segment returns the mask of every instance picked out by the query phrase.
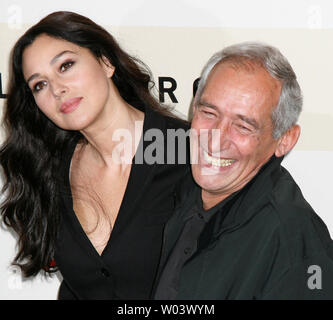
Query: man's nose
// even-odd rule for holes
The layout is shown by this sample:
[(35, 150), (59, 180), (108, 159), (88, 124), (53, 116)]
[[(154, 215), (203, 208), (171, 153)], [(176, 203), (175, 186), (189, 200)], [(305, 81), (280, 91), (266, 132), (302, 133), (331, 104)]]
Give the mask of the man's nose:
[(211, 130), (210, 135), (210, 140), (211, 148), (212, 152), (216, 152), (225, 150), (229, 149), (231, 144), (230, 131), (230, 125), (225, 121), (221, 121), (215, 128)]

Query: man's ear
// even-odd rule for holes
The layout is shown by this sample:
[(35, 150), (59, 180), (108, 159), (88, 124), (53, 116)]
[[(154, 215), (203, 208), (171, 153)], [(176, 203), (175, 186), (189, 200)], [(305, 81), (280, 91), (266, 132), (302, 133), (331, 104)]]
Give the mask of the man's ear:
[(298, 125), (293, 125), (288, 131), (283, 134), (283, 136), (278, 139), (278, 144), (276, 148), (275, 153), (276, 157), (280, 157), (284, 155), (285, 155), (291, 151), (297, 142), (300, 135), (300, 126)]
[(100, 58), (101, 64), (108, 78), (111, 78), (113, 76), (115, 69), (115, 68), (109, 60), (110, 59), (106, 58), (104, 55)]

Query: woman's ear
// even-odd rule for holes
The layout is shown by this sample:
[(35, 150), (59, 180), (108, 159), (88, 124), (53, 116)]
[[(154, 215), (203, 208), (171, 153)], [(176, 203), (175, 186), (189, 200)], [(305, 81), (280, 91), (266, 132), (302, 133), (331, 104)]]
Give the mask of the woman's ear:
[(278, 157), (285, 155), (291, 151), (297, 142), (300, 135), (300, 126), (298, 125), (293, 125), (288, 131), (283, 134), (283, 136), (278, 139), (278, 144), (275, 151), (275, 155)]
[(101, 64), (108, 78), (111, 78), (113, 76), (115, 69), (115, 68), (109, 60), (110, 59), (106, 58), (104, 55), (100, 58)]

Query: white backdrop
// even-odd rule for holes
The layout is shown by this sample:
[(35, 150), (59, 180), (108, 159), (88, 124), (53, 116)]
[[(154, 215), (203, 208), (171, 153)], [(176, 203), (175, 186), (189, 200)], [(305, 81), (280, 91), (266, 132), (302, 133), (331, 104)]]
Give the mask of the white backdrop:
[[(193, 81), (198, 77), (204, 64), (213, 53), (227, 45), (248, 40), (263, 41), (278, 47), (289, 60), (298, 76), (304, 95), (304, 110), (300, 119), (302, 130), (302, 136), (295, 149), (283, 162), (300, 186), (306, 198), (326, 224), (333, 236), (333, 218), (329, 201), (332, 191), (333, 172), (332, 168), (333, 158), (333, 112), (331, 95), (333, 74), (333, 1), (287, 0), (272, 1), (264, 0), (235, 0), (231, 1), (221, 0), (126, 0), (118, 1), (102, 0), (89, 2), (61, 0), (50, 2), (39, 0), (22, 1), (2, 0), (0, 4), (0, 73), (2, 84), (0, 93), (6, 93), (6, 85), (8, 77), (8, 58), (10, 50), (16, 40), (30, 26), (52, 11), (61, 10), (75, 11), (89, 17), (109, 30), (126, 50), (140, 58), (150, 66), (157, 84), (159, 77), (171, 77), (177, 81), (177, 88), (174, 92), (178, 102), (173, 105), (181, 113), (186, 116), (191, 98)], [(40, 277), (23, 281), (18, 270), (9, 265), (15, 253), (15, 240), (12, 234), (0, 228), (0, 299), (56, 299), (61, 276), (57, 274), (51, 279), (46, 280)], [(0, 99), (0, 110), (5, 99)], [(172, 102), (166, 98), (167, 104)]]

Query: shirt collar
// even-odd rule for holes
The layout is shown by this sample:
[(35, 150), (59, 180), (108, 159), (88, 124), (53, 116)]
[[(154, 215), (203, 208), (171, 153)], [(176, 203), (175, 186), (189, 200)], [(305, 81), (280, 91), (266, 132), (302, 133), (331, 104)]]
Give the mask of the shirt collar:
[(249, 181), (243, 188), (235, 192), (222, 201), (217, 204), (213, 207), (208, 210), (204, 210), (203, 205), (202, 198), (201, 194), (202, 190), (198, 185), (194, 188), (193, 193), (194, 205), (191, 206), (188, 212), (184, 217), (184, 221), (190, 218), (195, 214), (199, 214), (202, 215), (205, 222), (207, 223), (211, 218), (213, 216), (218, 212), (222, 210), (230, 201), (242, 195), (247, 193), (251, 186), (261, 177), (268, 174), (272, 169), (279, 165), (283, 159), (283, 157), (277, 158), (274, 154), (262, 167), (258, 172), (256, 176)]
[(243, 190), (240, 190), (232, 194), (228, 197), (211, 208), (207, 210), (206, 211), (203, 207), (203, 203), (201, 195), (202, 188), (198, 187), (193, 190), (194, 194), (194, 198), (195, 200), (194, 204), (190, 209), (186, 215), (185, 214), (184, 220), (191, 218), (196, 214), (203, 217), (203, 220), (207, 223), (218, 211), (222, 210), (225, 205), (230, 201), (238, 194)]

